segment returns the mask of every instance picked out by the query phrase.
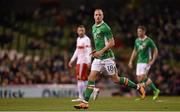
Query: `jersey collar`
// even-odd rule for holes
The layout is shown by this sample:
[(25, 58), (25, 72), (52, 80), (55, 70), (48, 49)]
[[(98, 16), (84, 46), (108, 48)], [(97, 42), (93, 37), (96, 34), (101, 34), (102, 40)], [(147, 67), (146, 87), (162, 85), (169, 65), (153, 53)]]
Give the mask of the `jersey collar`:
[(96, 23), (96, 27), (97, 27), (101, 26), (104, 22), (103, 20), (101, 23), (97, 25)]
[(79, 37), (78, 35), (78, 38), (84, 38), (88, 36), (86, 35), (82, 36), (84, 37)]
[(144, 41), (147, 37), (147, 35), (145, 35), (145, 38), (141, 39), (140, 37), (139, 40)]

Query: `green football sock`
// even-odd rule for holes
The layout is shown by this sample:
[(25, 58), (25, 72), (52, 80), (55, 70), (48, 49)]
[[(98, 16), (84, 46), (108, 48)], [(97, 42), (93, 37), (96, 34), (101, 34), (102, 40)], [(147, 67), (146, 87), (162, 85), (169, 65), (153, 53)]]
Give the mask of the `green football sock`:
[(136, 90), (137, 86), (134, 82), (133, 82), (127, 78), (125, 77), (120, 77), (120, 82), (118, 83), (125, 85), (129, 87), (135, 88)]
[[(154, 83), (152, 82), (148, 85), (153, 91), (157, 90), (157, 89)], [(145, 83), (146, 85), (146, 83), (148, 79), (149, 78), (144, 78), (141, 82)]]
[(146, 83), (148, 79), (147, 77), (145, 78), (140, 82), (143, 83), (146, 85)]
[(152, 81), (149, 85), (150, 88), (154, 91), (158, 90), (157, 89), (157, 88), (153, 82)]
[(85, 99), (84, 100), (88, 102), (93, 91), (95, 85), (95, 81), (88, 81), (88, 85), (85, 91)]

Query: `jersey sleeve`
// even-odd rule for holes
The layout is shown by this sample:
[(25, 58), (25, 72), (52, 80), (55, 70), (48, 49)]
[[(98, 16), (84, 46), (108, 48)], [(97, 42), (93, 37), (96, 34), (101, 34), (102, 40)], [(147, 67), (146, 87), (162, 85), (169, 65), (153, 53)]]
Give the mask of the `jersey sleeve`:
[(77, 47), (70, 61), (73, 62), (74, 62), (77, 57), (78, 53), (77, 55)]
[(157, 48), (157, 47), (152, 39), (150, 39), (149, 44), (150, 48)]
[[(76, 48), (72, 57), (71, 60), (70, 60), (71, 62), (75, 61), (75, 59), (77, 58), (78, 55), (78, 49), (77, 49), (77, 45), (76, 45)], [(77, 41), (76, 41), (77, 42)], [(77, 44), (77, 43), (76, 44)]]
[(134, 48), (137, 52), (138, 48), (138, 47), (136, 43), (137, 43), (137, 40), (135, 40), (134, 44)]
[(86, 57), (88, 62), (86, 63), (91, 63), (91, 57), (90, 53), (92, 52), (91, 43), (90, 39), (88, 38), (87, 38), (85, 46), (86, 53)]
[(107, 39), (108, 40), (114, 37), (113, 36), (111, 29), (107, 24), (103, 29), (104, 35)]

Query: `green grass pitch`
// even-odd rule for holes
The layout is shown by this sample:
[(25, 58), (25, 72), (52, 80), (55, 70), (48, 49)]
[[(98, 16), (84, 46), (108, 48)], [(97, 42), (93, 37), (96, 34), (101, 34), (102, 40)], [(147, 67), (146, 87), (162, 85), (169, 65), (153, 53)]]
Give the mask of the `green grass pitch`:
[[(135, 98), (117, 97), (100, 98), (95, 101), (91, 100), (90, 103), (89, 111), (130, 111), (128, 110), (137, 111), (146, 111), (144, 110), (153, 111), (180, 111), (180, 96), (176, 96), (170, 97), (160, 96), (155, 102), (154, 100), (153, 102), (152, 97), (148, 97), (144, 100), (139, 101), (135, 101)], [(26, 98), (18, 99), (20, 98), (16, 98), (12, 99), (0, 99), (0, 111), (78, 111), (72, 107), (76, 104), (78, 103), (76, 102), (71, 102), (71, 99), (73, 98)]]

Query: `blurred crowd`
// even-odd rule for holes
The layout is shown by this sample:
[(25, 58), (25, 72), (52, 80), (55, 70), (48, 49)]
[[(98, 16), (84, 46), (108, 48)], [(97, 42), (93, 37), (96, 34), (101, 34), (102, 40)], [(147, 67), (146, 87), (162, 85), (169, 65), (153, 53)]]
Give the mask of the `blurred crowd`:
[(30, 56), (25, 56), (21, 53), (16, 52), (16, 50), (12, 50), (7, 52), (5, 51), (4, 51), (0, 53), (0, 66), (1, 84), (2, 86), (13, 85), (20, 85), (25, 84), (23, 85), (42, 84), (65, 84), (74, 83), (76, 82), (75, 78), (68, 73), (68, 71), (65, 71), (64, 63), (63, 59), (64, 58), (59, 55), (52, 55), (52, 56), (47, 58), (43, 58), (43, 59), (38, 56), (35, 56), (34, 58)]
[[(87, 28), (87, 35), (91, 37), (91, 27), (93, 24), (93, 11), (97, 6), (92, 4), (90, 9), (81, 3), (77, 9), (73, 10), (68, 8), (64, 9), (61, 7), (41, 7), (30, 13), (25, 12), (17, 13), (13, 12), (9, 14), (1, 14), (0, 23), (0, 43), (1, 47), (0, 54), (0, 81), (2, 86), (11, 85), (19, 85), (24, 84), (28, 85), (35, 84), (58, 84), (77, 83), (74, 75), (74, 71), (68, 68), (67, 64), (75, 48), (76, 40), (76, 26), (79, 24), (84, 24)], [(145, 25), (148, 30), (147, 34), (154, 40), (158, 47), (159, 51), (158, 59), (151, 69), (149, 75), (161, 91), (162, 94), (171, 94), (178, 95), (180, 92), (180, 58), (178, 58), (180, 55), (180, 13), (177, 8), (168, 4), (163, 5), (150, 3), (142, 3), (141, 6), (130, 4), (122, 5), (121, 7), (116, 4), (108, 7), (104, 6), (105, 21), (111, 26), (115, 39), (116, 45), (113, 49), (115, 52), (116, 60), (119, 72), (124, 74), (131, 79), (135, 81), (136, 80), (135, 73), (135, 67), (131, 71), (127, 66), (127, 64), (134, 45), (134, 41), (136, 38), (136, 29), (138, 25)], [(119, 91), (132, 91), (128, 88), (125, 88), (121, 87)], [(108, 79), (102, 79), (102, 82), (106, 82)]]

